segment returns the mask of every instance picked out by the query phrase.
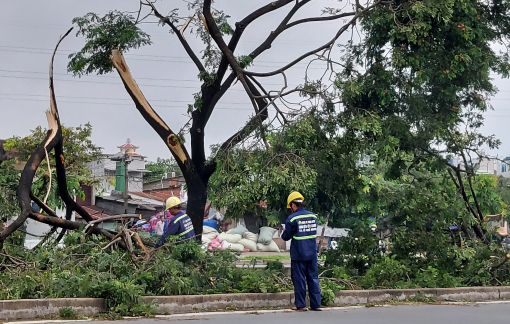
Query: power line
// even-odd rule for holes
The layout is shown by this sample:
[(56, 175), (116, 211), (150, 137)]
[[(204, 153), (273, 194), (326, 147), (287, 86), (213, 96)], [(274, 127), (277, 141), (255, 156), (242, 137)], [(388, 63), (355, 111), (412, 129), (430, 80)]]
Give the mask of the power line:
[[(160, 78), (153, 78), (139, 77), (134, 78), (137, 80), (166, 81), (185, 82), (194, 82), (198, 84), (196, 85), (200, 85), (204, 82), (197, 80), (182, 79)], [(37, 74), (48, 75), (48, 72), (28, 71), (12, 70), (8, 70), (0, 69), (0, 72), (15, 73)], [(119, 80), (119, 77), (110, 76), (104, 75), (88, 75), (87, 77), (101, 78), (114, 79)], [(71, 76), (70, 74), (64, 73), (54, 73), (54, 75), (67, 76)], [(284, 86), (282, 84), (277, 84), (264, 83), (264, 85)], [(291, 87), (297, 87), (295, 86), (288, 86)], [(58, 80), (63, 80), (62, 78)]]
[[(68, 79), (69, 80), (63, 79), (54, 79), (57, 81), (62, 82), (66, 82), (89, 83), (103, 84), (114, 85), (121, 85), (121, 83), (114, 83), (95, 81), (84, 80)], [(173, 88), (177, 88), (184, 89), (182, 88), (193, 89), (200, 89), (196, 87), (184, 86), (161, 85), (138, 84), (140, 85), (138, 86), (149, 87), (154, 87)], [(0, 75), (0, 78), (16, 78), (20, 79), (39, 80), (49, 80), (46, 78), (27, 77), (21, 76), (12, 76)], [(244, 92), (246, 90), (238, 89), (229, 89), (232, 91), (240, 91)]]
[[(132, 99), (122, 98), (115, 98), (97, 97), (93, 98), (89, 97), (77, 96), (65, 96), (57, 95), (57, 101), (59, 98), (78, 99), (103, 100), (113, 100), (128, 101), (132, 102)], [(191, 100), (180, 100), (166, 99), (168, 100), (160, 99), (151, 99), (147, 101), (154, 102), (161, 102), (184, 103), (191, 103)], [(9, 96), (18, 96), (39, 97), (48, 97), (48, 95), (23, 94), (4, 93), (0, 93), (0, 95)], [(224, 102), (220, 104), (248, 104), (245, 102)], [(13, 98), (15, 101), (19, 99)], [(4, 99), (10, 99), (9, 97)], [(93, 103), (95, 102), (90, 102)]]
[[(189, 56), (160, 55), (140, 54), (126, 53), (122, 55), (132, 57), (130, 56), (143, 57), (147, 57), (168, 58), (173, 59), (177, 58), (179, 59), (183, 59), (189, 62)], [(38, 48), (30, 47), (16, 46), (0, 45), (0, 48), (4, 48), (23, 49), (41, 51), (46, 51), (48, 52), (43, 54), (52, 54), (54, 49), (46, 48)], [(282, 61), (270, 61), (258, 60), (256, 62), (264, 63), (287, 64), (290, 62)], [(60, 55), (64, 55), (61, 52), (75, 53), (77, 51), (73, 50), (59, 49)], [(297, 64), (308, 64), (305, 62), (301, 62)], [(9, 49), (4, 51), (10, 51)], [(34, 53), (39, 53), (38, 51)]]
[[(184, 60), (160, 59), (136, 58), (128, 58), (131, 60), (149, 62), (161, 62), (168, 63), (191, 64), (195, 64), (191, 60), (180, 57), (175, 58), (183, 58)], [(0, 49), (0, 52), (11, 52), (27, 54), (44, 54), (51, 55), (53, 52), (32, 51), (11, 49)], [(277, 68), (281, 66), (281, 64), (287, 64), (290, 62), (281, 62), (280, 66), (276, 61), (275, 65), (259, 64), (260, 61), (255, 60), (253, 64), (259, 67), (270, 68)], [(323, 68), (313, 67), (309, 67), (309, 69), (318, 70), (323, 70)], [(126, 56), (142, 56), (139, 54), (127, 54), (126, 52)], [(63, 55), (68, 56), (68, 54), (57, 52), (56, 55)], [(299, 62), (298, 64), (306, 65), (309, 62)], [(151, 57), (151, 55), (143, 55), (146, 56)], [(174, 58), (173, 56), (168, 58)], [(272, 63), (271, 61), (267, 63)]]
[[(20, 23), (15, 21), (13, 22), (4, 21), (0, 21), (0, 25), (8, 25), (24, 27), (31, 27), (39, 29), (43, 28), (44, 29), (58, 29), (64, 31), (70, 28), (73, 24), (66, 25), (48, 24), (41, 24), (33, 25), (25, 23), (26, 22)], [(245, 36), (242, 38), (244, 42), (253, 43), (257, 43), (262, 44), (267, 38), (263, 38), (247, 37)], [(170, 34), (168, 28), (168, 32), (164, 33), (156, 32), (149, 33), (151, 38), (155, 37), (156, 38), (163, 38), (167, 39)], [(300, 39), (298, 40), (279, 40), (279, 44), (309, 44)], [(56, 27), (60, 25), (62, 27)], [(55, 27), (48, 27), (53, 26)]]
[[(70, 103), (77, 104), (100, 105), (105, 105), (112, 106), (110, 105), (121, 106), (133, 106), (133, 105), (122, 103), (108, 103), (94, 102), (74, 101), (70, 101), (60, 100), (56, 103)], [(42, 99), (38, 99), (8, 98), (4, 98), (0, 97), (0, 100), (11, 100), (18, 101), (41, 102), (48, 102), (48, 100)], [(176, 105), (151, 105), (152, 107), (157, 108), (186, 108), (186, 105), (174, 106)], [(217, 107), (214, 109), (229, 110), (246, 110), (253, 111), (253, 109), (245, 108), (231, 108), (221, 107)], [(248, 105), (250, 104), (245, 104)]]

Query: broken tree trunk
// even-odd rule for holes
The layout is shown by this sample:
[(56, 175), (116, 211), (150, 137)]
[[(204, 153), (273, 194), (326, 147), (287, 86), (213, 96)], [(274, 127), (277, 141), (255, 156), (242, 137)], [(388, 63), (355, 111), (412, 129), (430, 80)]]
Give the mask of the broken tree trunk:
[(112, 50), (111, 61), (118, 72), (128, 93), (131, 97), (136, 107), (143, 117), (158, 134), (169, 149), (182, 171), (188, 187), (188, 203), (187, 214), (191, 218), (197, 238), (201, 236), (203, 225), (203, 216), (207, 197), (206, 188), (199, 173), (189, 155), (185, 147), (181, 144), (181, 140), (170, 128), (156, 112), (149, 103), (143, 94), (132, 75), (126, 62), (122, 54), (119, 50)]

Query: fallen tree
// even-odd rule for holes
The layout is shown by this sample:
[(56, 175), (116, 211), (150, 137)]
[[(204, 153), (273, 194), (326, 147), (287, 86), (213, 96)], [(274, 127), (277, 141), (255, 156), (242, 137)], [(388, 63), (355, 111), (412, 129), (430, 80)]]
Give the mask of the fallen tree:
[[(230, 150), (257, 132), (262, 134), (263, 143), (268, 146), (265, 128), (275, 120), (282, 125), (287, 123), (289, 114), (296, 114), (296, 111), (279, 108), (287, 103), (277, 100), (301, 93), (315, 94), (320, 101), (327, 100), (324, 89), (312, 88), (307, 84), (293, 89), (288, 89), (286, 72), (307, 58), (312, 58), (323, 61), (329, 71), (333, 63), (326, 54), (332, 50), (340, 37), (352, 27), (353, 33), (355, 24), (364, 13), (374, 10), (383, 2), (370, 0), (367, 5), (361, 5), (359, 1), (352, 1), (347, 5), (339, 4), (327, 15), (293, 20), (313, 0), (285, 0), (271, 1), (251, 12), (232, 26), (228, 22), (229, 15), (213, 6), (211, 0), (184, 1), (189, 13), (184, 19), (177, 14), (179, 8), (175, 8), (166, 16), (156, 7), (164, 5), (155, 1), (141, 0), (139, 10), (134, 14), (112, 11), (102, 17), (92, 13), (73, 19), (79, 27), (78, 34), (85, 36), (87, 43), (80, 51), (71, 55), (68, 70), (76, 75), (95, 73), (102, 74), (117, 71), (127, 91), (141, 115), (165, 143), (184, 176), (188, 192), (188, 204), (187, 213), (192, 220), (197, 236), (201, 234), (209, 180), (217, 165), (216, 155), (206, 159), (205, 129), (219, 102), (238, 80), (247, 96), (247, 104), (253, 106), (253, 114), (242, 128), (218, 146), (218, 153)], [(190, 120), (179, 132), (174, 131), (156, 112), (145, 97), (130, 71), (123, 54), (131, 49), (150, 44), (150, 36), (140, 29), (141, 24), (151, 19), (157, 21), (175, 35), (198, 71), (198, 78), (203, 82), (195, 97), (195, 102), (187, 106)], [(274, 43), (283, 33), (296, 32), (296, 26), (325, 22), (341, 22), (343, 18), (347, 20), (331, 27), (332, 37), (316, 48), (303, 50), (289, 63), (274, 71), (262, 73), (247, 70), (260, 55), (269, 51)], [(275, 22), (275, 29), (248, 55), (240, 55), (236, 53), (244, 32), (262, 18), (274, 12), (284, 10), (289, 8), (282, 19)], [(191, 30), (203, 41), (202, 59), (185, 38), (185, 32)], [(268, 91), (260, 80), (280, 74), (283, 80), (280, 88)], [(182, 142), (188, 131), (191, 141), (188, 149)], [(273, 107), (275, 119), (268, 118)]]
[[(53, 64), (56, 52), (60, 44), (73, 28), (70, 28), (59, 40), (52, 55), (49, 72), (50, 108), (46, 113), (48, 124), (48, 129), (46, 137), (37, 147), (28, 160), (21, 174), (17, 192), (20, 214), (15, 220), (0, 232), (0, 251), (2, 248), (6, 238), (21, 227), (28, 218), (51, 226), (51, 230), (47, 234), (41, 243), (54, 234), (58, 229), (62, 229), (55, 241), (56, 244), (63, 238), (67, 230), (78, 230), (82, 227), (82, 223), (71, 220), (72, 212), (79, 213), (85, 221), (91, 223), (87, 233), (101, 235), (113, 241), (117, 238), (116, 234), (93, 225), (98, 222), (73, 199), (68, 192), (65, 165), (65, 154), (63, 148), (62, 128), (57, 107), (53, 78)], [(38, 197), (31, 192), (32, 184), (38, 168), (43, 160), (47, 158), (52, 150), (54, 151), (58, 189), (59, 194), (65, 205), (66, 209), (65, 219), (58, 217), (54, 210)], [(124, 229), (123, 241), (117, 243), (122, 247), (132, 252), (133, 248), (132, 236), (137, 236), (135, 243), (146, 252), (145, 246), (135, 232)], [(38, 205), (46, 215), (38, 212), (32, 208), (32, 201)], [(138, 215), (120, 215), (115, 218), (120, 218), (128, 216), (134, 217)], [(146, 242), (147, 245), (153, 246), (151, 242)]]

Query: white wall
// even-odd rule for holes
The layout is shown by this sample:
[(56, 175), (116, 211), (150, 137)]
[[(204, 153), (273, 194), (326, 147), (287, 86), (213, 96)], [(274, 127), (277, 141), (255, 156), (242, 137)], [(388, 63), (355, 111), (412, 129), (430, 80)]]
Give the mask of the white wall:
[[(91, 171), (95, 180), (99, 180), (99, 184), (93, 189), (93, 195), (107, 196), (111, 194), (112, 190), (115, 190), (115, 176), (113, 176), (111, 172), (116, 170), (116, 162), (109, 159), (109, 157), (98, 161), (88, 163), (87, 166)], [(145, 158), (141, 156), (133, 156), (131, 163), (128, 164), (128, 173), (129, 177), (128, 184), (128, 191), (133, 192), (139, 192), (143, 191), (143, 173), (136, 174), (137, 170), (139, 172), (145, 171)]]
[[(27, 219), (27, 232), (39, 236), (43, 236), (52, 228), (48, 225), (40, 222), (37, 222), (31, 219)], [(42, 238), (32, 236), (27, 234), (26, 237), (24, 246), (29, 249), (33, 248), (39, 243)], [(65, 217), (65, 210), (56, 209), (56, 214), (61, 217)], [(73, 222), (75, 220), (75, 216), (73, 212), (72, 218)]]

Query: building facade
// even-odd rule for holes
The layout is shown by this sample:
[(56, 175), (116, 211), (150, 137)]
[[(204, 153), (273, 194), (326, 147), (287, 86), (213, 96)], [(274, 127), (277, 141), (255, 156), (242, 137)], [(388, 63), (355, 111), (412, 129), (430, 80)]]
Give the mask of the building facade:
[(95, 205), (94, 196), (110, 196), (115, 190), (120, 191), (124, 191), (124, 177), (123, 162), (117, 161), (116, 157), (127, 155), (129, 164), (127, 164), (128, 176), (128, 192), (135, 192), (143, 190), (143, 174), (150, 171), (145, 170), (146, 158), (136, 152), (139, 147), (132, 144), (129, 139), (124, 145), (118, 147), (120, 151), (115, 154), (109, 154), (104, 158), (93, 162), (89, 162), (87, 166), (92, 172), (94, 180), (98, 181), (98, 184), (92, 188), (92, 199), (91, 204)]

